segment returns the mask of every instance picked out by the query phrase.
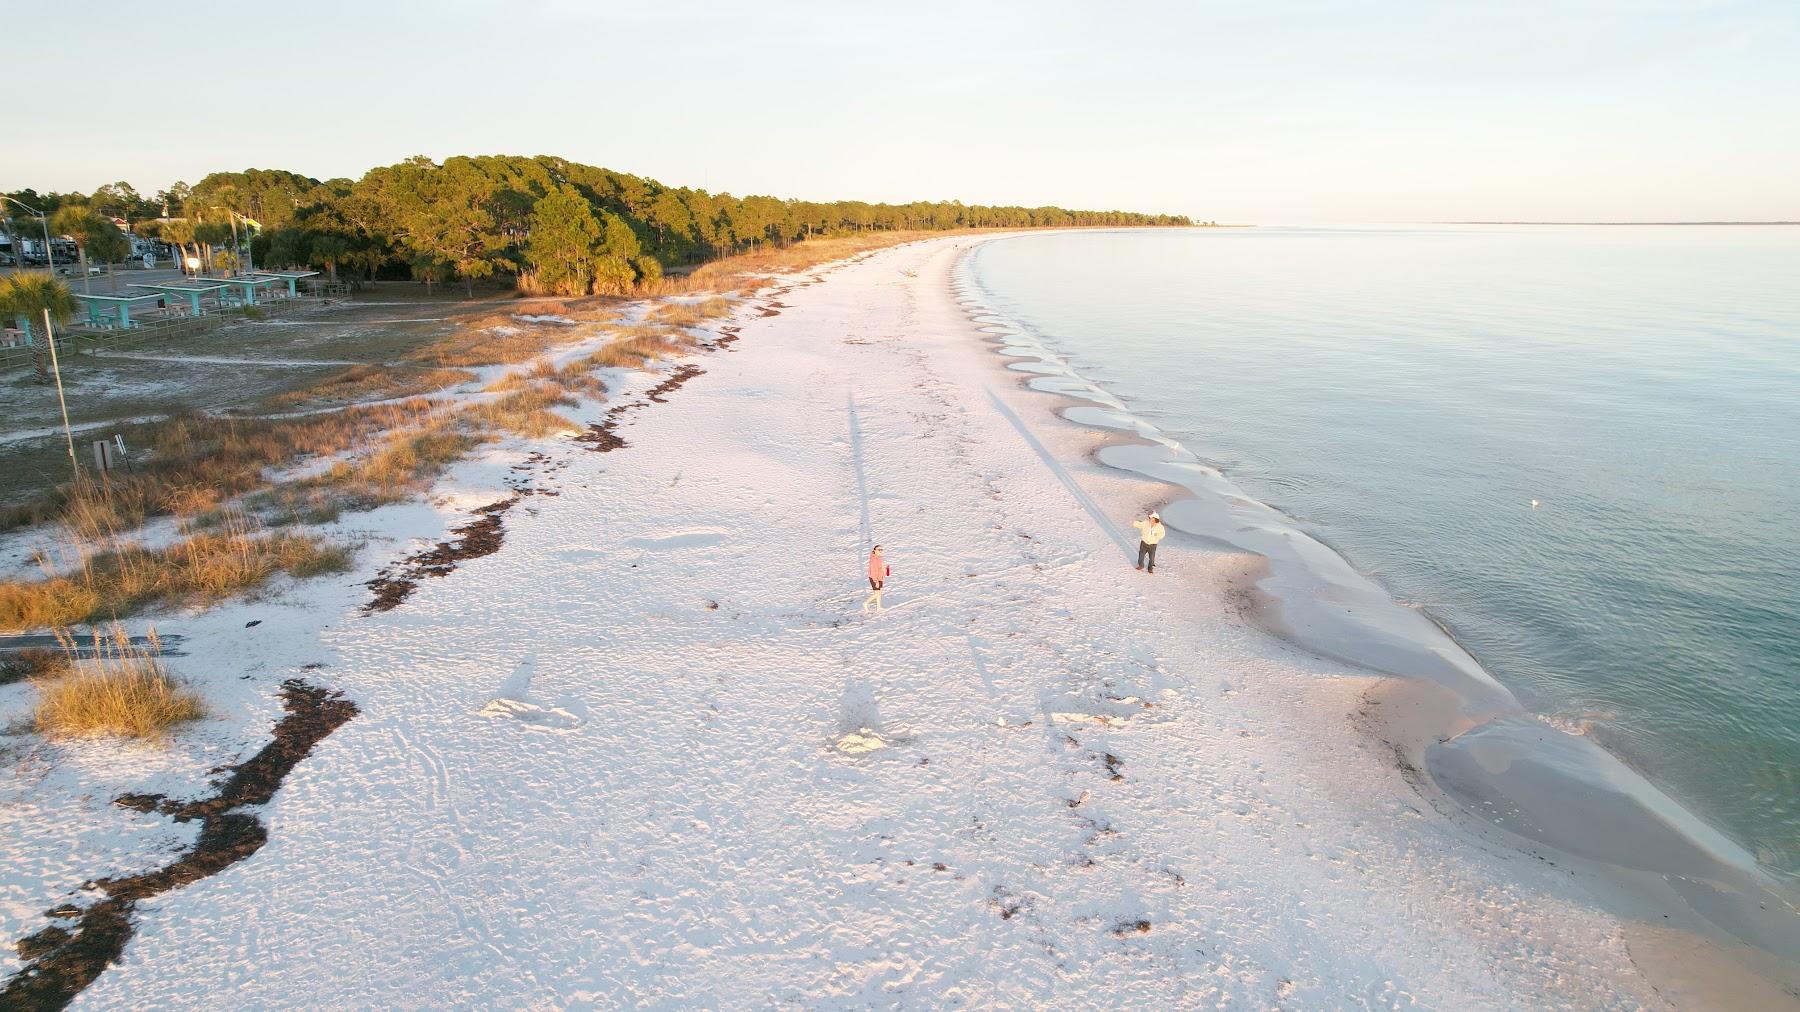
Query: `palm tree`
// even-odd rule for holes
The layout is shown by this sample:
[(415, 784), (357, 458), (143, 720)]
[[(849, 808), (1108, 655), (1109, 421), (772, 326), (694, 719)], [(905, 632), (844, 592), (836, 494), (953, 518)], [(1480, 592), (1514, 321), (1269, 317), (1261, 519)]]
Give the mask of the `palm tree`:
[(95, 220), (96, 228), (87, 236), (87, 247), (97, 260), (105, 264), (111, 291), (117, 293), (117, 278), (114, 272), (114, 264), (130, 254), (130, 242), (112, 221), (98, 216)]
[[(47, 274), (16, 272), (0, 279), (0, 317), (14, 317), (20, 321), (29, 342), (35, 329), (41, 326), (46, 310), (55, 325), (65, 324), (76, 312), (75, 300), (68, 287)], [(49, 368), (52, 364), (44, 351), (35, 357), (40, 380), (50, 380)], [(46, 333), (46, 346), (52, 337)]]
[(170, 219), (161, 223), (160, 238), (175, 247), (178, 251), (177, 260), (184, 260), (189, 244), (195, 241), (196, 225), (191, 219), (182, 218), (180, 219)]
[(231, 240), (231, 231), (228, 225), (215, 222), (202, 220), (195, 225), (194, 236), (196, 244), (204, 248), (203, 264), (209, 267), (216, 265), (212, 262), (216, 259), (215, 248), (223, 246)]
[(52, 217), (49, 226), (52, 232), (68, 235), (77, 245), (79, 264), (84, 283), (84, 292), (92, 292), (87, 263), (87, 250), (90, 239), (103, 226), (112, 227), (110, 222), (103, 219), (90, 208), (79, 205), (68, 205), (58, 210)]

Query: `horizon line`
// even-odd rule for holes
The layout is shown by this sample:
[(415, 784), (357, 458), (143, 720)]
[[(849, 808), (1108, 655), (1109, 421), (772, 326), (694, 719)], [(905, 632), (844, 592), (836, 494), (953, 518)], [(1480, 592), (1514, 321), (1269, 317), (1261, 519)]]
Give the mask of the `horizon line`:
[(1456, 225), (1577, 225), (1600, 226), (1675, 226), (1726, 225), (1739, 226), (1800, 225), (1800, 220), (1700, 220), (1678, 221), (1548, 221), (1526, 220), (1467, 220), (1463, 221), (1436, 221), (1431, 224)]

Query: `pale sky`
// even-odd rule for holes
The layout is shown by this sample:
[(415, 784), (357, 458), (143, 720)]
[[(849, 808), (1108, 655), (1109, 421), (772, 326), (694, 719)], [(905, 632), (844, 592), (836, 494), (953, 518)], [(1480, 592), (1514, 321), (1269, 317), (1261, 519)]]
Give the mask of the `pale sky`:
[(146, 193), (220, 169), (282, 168), (321, 178), (349, 176), (416, 154), (554, 154), (683, 186), (816, 199), (941, 200), (1177, 212), (1223, 222), (1800, 219), (1800, 4), (1793, 0), (1523, 0), (1348, 3), (1310, 0), (1175, 3), (769, 2), (466, 0), (264, 3), (20, 2), (4, 16), (7, 139), (0, 146), (0, 188), (83, 189), (124, 178)]

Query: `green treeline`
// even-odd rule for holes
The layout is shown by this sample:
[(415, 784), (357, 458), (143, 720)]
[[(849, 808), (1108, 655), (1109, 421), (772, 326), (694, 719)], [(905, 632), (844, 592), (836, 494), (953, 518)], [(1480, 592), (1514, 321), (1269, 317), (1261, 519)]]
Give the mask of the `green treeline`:
[(17, 196), (33, 206), (76, 204), (133, 221), (133, 230), (182, 246), (217, 248), (233, 218), (257, 223), (251, 254), (259, 266), (309, 266), (362, 279), (406, 273), (428, 283), (512, 276), (526, 290), (557, 294), (621, 294), (660, 278), (664, 267), (690, 265), (766, 245), (783, 246), (811, 236), (849, 231), (1191, 224), (1187, 216), (920, 202), (898, 205), (848, 201), (825, 203), (667, 187), (658, 182), (554, 157), (456, 156), (438, 164), (423, 156), (371, 170), (361, 178), (321, 181), (278, 169), (213, 173), (191, 187), (179, 183), (153, 198), (140, 197), (127, 183), (110, 184), (87, 197), (21, 191)]

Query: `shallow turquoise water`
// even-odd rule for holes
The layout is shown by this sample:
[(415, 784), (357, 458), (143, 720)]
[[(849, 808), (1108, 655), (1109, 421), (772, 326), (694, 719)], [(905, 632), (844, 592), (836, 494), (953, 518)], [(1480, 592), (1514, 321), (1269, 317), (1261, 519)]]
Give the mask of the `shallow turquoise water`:
[(1800, 873), (1800, 328), (1800, 227), (1398, 227), (1349, 229), (1181, 230), (1037, 234), (985, 244), (974, 253), (973, 274), (991, 307), (1033, 330), (1081, 372), (1385, 583), (1399, 599), (1421, 603), (1530, 707), (1586, 732), (1782, 872)]

